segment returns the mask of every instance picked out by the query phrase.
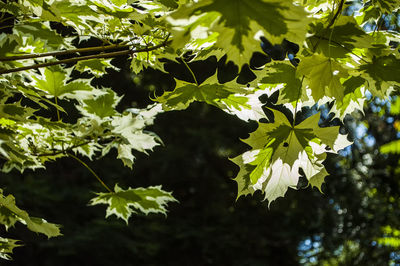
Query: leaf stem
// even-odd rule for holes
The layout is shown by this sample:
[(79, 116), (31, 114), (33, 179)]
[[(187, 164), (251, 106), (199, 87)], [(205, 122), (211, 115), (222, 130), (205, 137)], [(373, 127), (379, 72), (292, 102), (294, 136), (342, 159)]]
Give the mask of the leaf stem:
[[(3, 23), (8, 20), (14, 19), (17, 17), (12, 16), (5, 18), (4, 19), (4, 14), (6, 13), (2, 13), (2, 17), (0, 19), (0, 23)], [(9, 26), (13, 26), (15, 25), (11, 25)]]
[(88, 169), (96, 178), (102, 185), (105, 188), (110, 192), (113, 193), (113, 192), (100, 178), (87, 164), (77, 157), (71, 153), (65, 153), (69, 156), (75, 159), (76, 160)]
[(2, 26), (1, 25), (0, 30), (13, 27), (15, 25), (4, 25), (6, 26)]
[[(60, 113), (58, 108), (56, 107), (57, 117), (58, 121), (62, 120), (60, 118)], [(58, 105), (58, 98), (56, 95), (54, 99), (55, 99), (55, 105), (59, 106)]]
[(293, 129), (296, 124), (297, 111), (298, 103), (300, 99), (301, 90), (303, 85), (303, 81), (305, 77), (303, 74), (298, 91), (297, 99), (294, 111), (294, 115), (292, 127)]
[(183, 62), (187, 68), (190, 72), (197, 86), (199, 86), (199, 83), (198, 83), (193, 71), (192, 70), (183, 58), (181, 58)]

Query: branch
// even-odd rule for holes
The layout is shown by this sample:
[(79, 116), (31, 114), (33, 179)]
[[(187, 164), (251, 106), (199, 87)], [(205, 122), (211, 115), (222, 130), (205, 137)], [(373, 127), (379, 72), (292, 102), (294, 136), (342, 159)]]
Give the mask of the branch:
[[(341, 0), (339, 4), (338, 8), (331, 21), (330, 21), (328, 25), (325, 29), (328, 30), (335, 22), (339, 15), (341, 14), (345, 0)], [(315, 44), (312, 49), (313, 53), (317, 50), (316, 49), (318, 46), (321, 39), (320, 37)], [(318, 33), (322, 31), (322, 30), (318, 32)]]
[(136, 53), (143, 52), (148, 52), (166, 46), (168, 42), (168, 36), (166, 40), (162, 43), (158, 45), (146, 48), (139, 49), (133, 50), (125, 50), (116, 52), (104, 53), (93, 55), (77, 57), (51, 62), (37, 64), (24, 67), (17, 68), (11, 69), (0, 70), (0, 75), (3, 74), (18, 72), (26, 70), (35, 69), (41, 68), (49, 66), (69, 63), (73, 63), (79, 61), (92, 59), (103, 58), (111, 58), (123, 55), (128, 55), (128, 54), (132, 55)]
[(339, 4), (338, 8), (334, 16), (328, 25), (326, 29), (329, 29), (334, 23), (336, 19), (337, 19), (341, 12), (342, 11), (345, 0), (341, 0)]
[(92, 59), (101, 58), (107, 58), (114, 57), (131, 53), (131, 51), (129, 50), (125, 50), (123, 51), (94, 55), (78, 57), (51, 62), (37, 64), (24, 67), (16, 68), (12, 69), (0, 70), (0, 75), (3, 74), (18, 72), (26, 70), (35, 69), (41, 68), (49, 66), (62, 64), (73, 63), (79, 61)]
[(60, 150), (52, 152), (53, 153), (48, 153), (34, 154), (34, 155), (39, 157), (48, 156), (56, 156), (54, 155), (69, 153), (69, 152), (73, 151), (73, 149), (89, 144), (92, 140), (87, 141), (70, 147), (64, 150)]
[(73, 53), (88, 52), (104, 51), (112, 49), (123, 48), (129, 48), (129, 45), (124, 45), (114, 44), (112, 45), (105, 46), (91, 47), (74, 49), (70, 50), (60, 51), (49, 52), (43, 53), (27, 54), (15, 56), (5, 57), (0, 57), (0, 61), (11, 61), (27, 59), (44, 57), (64, 55)]

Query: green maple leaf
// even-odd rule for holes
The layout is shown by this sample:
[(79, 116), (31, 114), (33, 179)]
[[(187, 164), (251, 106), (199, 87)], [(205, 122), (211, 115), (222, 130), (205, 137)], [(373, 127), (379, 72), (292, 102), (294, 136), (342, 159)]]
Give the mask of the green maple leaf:
[(400, 114), (400, 97), (396, 97), (391, 103), (390, 108), (390, 114), (396, 115)]
[(274, 114), (274, 123), (259, 123), (257, 130), (251, 133), (249, 138), (242, 140), (253, 148), (233, 159), (233, 161), (240, 166), (240, 170), (235, 180), (238, 184), (238, 196), (250, 194), (257, 190), (262, 190), (265, 194), (265, 198), (270, 202), (284, 195), (289, 187), (295, 188), (298, 182), (299, 176), (299, 169), (302, 168), (311, 185), (320, 189), (324, 178), (327, 174), (322, 163), (326, 157), (327, 150), (325, 148), (329, 146), (334, 153), (350, 144), (343, 135), (339, 135), (339, 127), (319, 128), (318, 123), (320, 117), (319, 113), (308, 118), (301, 123), (293, 127), (289, 122), (285, 115), (275, 110), (272, 110)]
[(248, 88), (233, 81), (222, 84), (218, 83), (217, 75), (213, 75), (206, 80), (201, 84), (199, 84), (176, 80), (176, 87), (174, 91), (170, 92), (166, 92), (161, 96), (154, 99), (162, 104), (165, 111), (166, 110), (179, 110), (186, 109), (192, 102), (197, 101), (205, 102), (215, 106), (227, 112), (235, 115), (244, 120), (257, 120), (265, 116), (261, 108), (262, 104), (257, 98), (261, 95), (253, 88)]
[(212, 76), (205, 81), (201, 84), (191, 83), (179, 80), (176, 80), (176, 88), (171, 92), (166, 92), (161, 96), (156, 98), (155, 100), (163, 104), (163, 106), (167, 111), (172, 109), (179, 110), (186, 109), (192, 102), (197, 101), (201, 101), (210, 104), (218, 106), (218, 103), (223, 99), (227, 98), (227, 97), (236, 93), (244, 93), (247, 91), (244, 89), (232, 89), (223, 84), (219, 84), (216, 79), (216, 76)]
[(37, 88), (46, 92), (50, 95), (57, 98), (61, 98), (67, 94), (73, 93), (77, 91), (89, 91), (93, 89), (93, 87), (89, 85), (87, 81), (76, 80), (72, 82), (67, 83), (68, 77), (67, 72), (57, 65), (56, 67), (52, 67), (46, 68), (41, 76), (34, 76), (33, 78), (35, 81), (35, 85)]
[(92, 97), (83, 100), (83, 106), (76, 106), (83, 114), (87, 115), (91, 114), (101, 118), (112, 116), (116, 114), (115, 108), (121, 99), (114, 91), (110, 89), (105, 89), (104, 93), (96, 95), (92, 95)]
[(381, 9), (382, 13), (390, 13), (394, 11), (399, 9), (399, 2), (396, 0), (379, 0), (372, 2)]
[(6, 238), (0, 237), (0, 258), (8, 260), (10, 260), (12, 259), (9, 254), (12, 253), (14, 248), (22, 245), (16, 243), (19, 241), (17, 240)]
[(39, 15), (44, 19), (52, 21), (56, 21), (75, 26), (76, 28), (80, 28), (76, 26), (84, 25), (88, 28), (88, 22), (92, 19), (99, 17), (99, 13), (92, 9), (93, 5), (79, 3), (78, 1), (59, 1), (55, 1), (50, 5), (46, 4), (42, 6), (43, 8)]
[(88, 60), (80, 61), (76, 64), (75, 69), (81, 72), (83, 72), (87, 71), (97, 77), (100, 77), (107, 73), (106, 70), (107, 68), (111, 68), (117, 71), (120, 70), (116, 67), (114, 66), (109, 62), (113, 59), (90, 59), (92, 60)]
[(374, 38), (370, 35), (365, 32), (358, 24), (352, 16), (341, 16), (335, 23), (334, 29), (326, 30), (321, 30), (317, 29), (323, 25), (318, 25), (313, 31), (318, 33), (318, 35), (310, 37), (309, 39), (311, 42), (312, 46), (316, 45), (316, 51), (324, 54), (325, 56), (335, 58), (344, 58), (356, 48), (371, 48), (374, 42)]
[(64, 46), (66, 41), (62, 36), (56, 33), (56, 31), (51, 30), (50, 27), (43, 23), (34, 21), (22, 24), (18, 24), (13, 28), (13, 32), (20, 45), (20, 47), (30, 46), (35, 48), (31, 52), (43, 52), (49, 50), (54, 50)]
[[(228, 59), (233, 61), (238, 65), (242, 65), (249, 62), (253, 52), (260, 49), (260, 40), (255, 36), (261, 31), (271, 42), (276, 43), (280, 42), (284, 37), (294, 42), (300, 43), (305, 40), (306, 29), (308, 22), (307, 14), (302, 7), (294, 5), (292, 1), (287, 0), (283, 1), (267, 0), (203, 0), (196, 3), (190, 4), (183, 6), (170, 16), (175, 20), (188, 19), (183, 31), (185, 36), (191, 36), (190, 32), (196, 30), (198, 26), (204, 26), (209, 27), (210, 32), (217, 33), (214, 37), (216, 38), (215, 46), (222, 49), (227, 53)], [(196, 17), (196, 21), (190, 20), (191, 16)]]
[(344, 96), (341, 100), (337, 100), (330, 111), (334, 114), (334, 117), (338, 117), (339, 119), (343, 120), (347, 114), (350, 114), (357, 110), (363, 112), (364, 103), (366, 99), (365, 96), (365, 80), (360, 77), (356, 77), (352, 76), (342, 84), (345, 89)]
[(4, 196), (2, 190), (0, 190), (0, 222), (4, 224), (6, 228), (8, 228), (14, 225), (16, 221), (18, 221), (26, 225), (28, 229), (34, 232), (39, 233), (45, 234), (48, 238), (62, 235), (60, 232), (59, 225), (49, 223), (45, 220), (41, 218), (31, 217), (29, 215), (26, 211), (22, 210), (16, 206), (15, 199), (12, 195)]
[(147, 154), (147, 150), (151, 150), (161, 142), (160, 138), (154, 133), (143, 130), (146, 125), (146, 120), (141, 117), (134, 117), (131, 112), (127, 114), (119, 117), (113, 117), (111, 124), (113, 126), (112, 131), (116, 136), (119, 136), (118, 145), (118, 157), (122, 160), (125, 165), (131, 168), (134, 161), (134, 157), (132, 154), (132, 150), (136, 150)]
[(139, 212), (146, 214), (153, 213), (159, 213), (166, 214), (166, 208), (167, 203), (177, 201), (170, 193), (161, 189), (161, 186), (156, 186), (145, 188), (129, 188), (125, 190), (121, 188), (116, 184), (114, 188), (114, 192), (106, 193), (95, 193), (98, 195), (90, 201), (89, 205), (107, 204), (106, 217), (112, 215), (116, 215), (117, 217), (122, 219), (127, 223), (132, 214), (135, 214)]
[(312, 92), (312, 96), (316, 102), (321, 99), (325, 96), (332, 97), (341, 101), (344, 96), (344, 89), (342, 84), (340, 80), (342, 78), (346, 78), (349, 76), (346, 69), (345, 69), (337, 62), (331, 58), (326, 57), (318, 54), (311, 55), (313, 56), (303, 58), (300, 63), (297, 69), (297, 74), (303, 75), (307, 78), (307, 82)]
[(17, 121), (27, 121), (30, 116), (32, 116), (35, 110), (31, 108), (24, 106), (22, 106), (18, 101), (17, 103), (9, 104), (0, 104), (0, 117)]
[(292, 66), (289, 62), (284, 62), (280, 63), (276, 63), (269, 65), (265, 72), (265, 76), (260, 80), (260, 86), (269, 88), (270, 91), (274, 91), (275, 87), (279, 89), (279, 96), (278, 103), (293, 103), (300, 99), (306, 97), (306, 93), (303, 90), (301, 81), (296, 74), (296, 68)]
[(388, 56), (374, 57), (372, 58), (372, 62), (360, 65), (358, 70), (362, 72), (361, 76), (367, 80), (368, 88), (374, 96), (382, 97), (386, 97), (393, 87), (394, 86), (400, 84), (400, 60), (393, 55), (386, 55)]

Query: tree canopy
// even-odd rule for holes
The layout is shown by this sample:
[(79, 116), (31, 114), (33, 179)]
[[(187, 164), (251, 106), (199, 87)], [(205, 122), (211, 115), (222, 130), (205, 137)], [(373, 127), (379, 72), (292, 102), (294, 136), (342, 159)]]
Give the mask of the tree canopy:
[[(382, 1), (343, 1), (208, 0), (194, 1), (185, 0), (135, 1), (113, 0), (59, 1), (28, 0), (0, 2), (1, 22), (0, 49), (0, 154), (3, 172), (45, 168), (49, 163), (67, 157), (74, 159), (90, 172), (105, 189), (90, 200), (90, 205), (106, 204), (106, 217), (113, 215), (127, 222), (133, 213), (166, 213), (167, 204), (177, 200), (159, 185), (139, 187), (108, 186), (96, 169), (91, 168), (85, 161), (94, 160), (113, 154), (132, 170), (138, 153), (148, 154), (164, 141), (149, 128), (155, 127), (155, 118), (168, 111), (188, 109), (195, 102), (203, 102), (247, 122), (256, 124), (249, 136), (242, 140), (249, 148), (231, 159), (240, 169), (235, 178), (238, 198), (259, 191), (269, 203), (286, 194), (289, 188), (299, 188), (302, 180), (321, 191), (328, 172), (324, 163), (329, 154), (335, 154), (344, 149), (349, 153), (350, 138), (346, 135), (346, 118), (363, 111), (364, 102), (378, 98), (386, 100), (398, 94), (400, 79), (399, 28), (399, 4), (394, 0)], [(18, 206), (18, 199), (0, 189), (0, 221), (7, 229), (20, 222), (30, 230), (51, 237), (62, 235), (58, 225), (32, 216)], [(155, 78), (165, 78), (164, 86), (149, 88), (151, 102), (144, 100), (134, 105), (124, 102), (124, 97), (112, 86), (120, 80), (112, 80), (107, 87), (100, 81), (110, 70), (123, 72), (138, 82), (152, 71)], [(0, 257), (7, 259), (18, 241), (10, 238), (0, 238)], [(383, 153), (398, 153), (398, 143), (394, 142), (381, 147)], [(397, 229), (386, 227), (388, 234), (398, 234)], [(396, 101), (391, 112), (396, 115)], [(125, 64), (115, 63), (121, 57)], [(127, 87), (123, 94), (130, 95)], [(349, 249), (357, 244), (349, 243)]]

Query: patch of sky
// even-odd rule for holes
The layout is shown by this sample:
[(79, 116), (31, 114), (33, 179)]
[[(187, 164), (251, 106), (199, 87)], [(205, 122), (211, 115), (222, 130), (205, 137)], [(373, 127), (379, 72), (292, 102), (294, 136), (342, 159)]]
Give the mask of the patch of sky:
[(351, 155), (351, 146), (352, 145), (348, 146), (345, 148), (339, 151), (338, 154), (341, 156), (346, 157)]
[(392, 263), (390, 265), (400, 266), (400, 252), (391, 252), (390, 254), (390, 258), (392, 261)]
[(365, 125), (361, 124), (357, 126), (355, 130), (355, 136), (357, 139), (361, 139), (362, 138), (366, 135), (367, 131), (367, 129)]
[(365, 143), (368, 147), (371, 147), (375, 145), (376, 143), (376, 142), (375, 138), (371, 135), (367, 135), (364, 139)]
[(368, 101), (371, 100), (372, 96), (371, 92), (368, 90), (366, 90), (365, 95)]
[(321, 237), (319, 236), (313, 236), (305, 239), (299, 243), (298, 248), (298, 255), (303, 258), (301, 258), (300, 263), (304, 264), (308, 262), (312, 264), (314, 264), (318, 262), (317, 258), (315, 256), (321, 249), (322, 248), (321, 241)]

